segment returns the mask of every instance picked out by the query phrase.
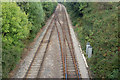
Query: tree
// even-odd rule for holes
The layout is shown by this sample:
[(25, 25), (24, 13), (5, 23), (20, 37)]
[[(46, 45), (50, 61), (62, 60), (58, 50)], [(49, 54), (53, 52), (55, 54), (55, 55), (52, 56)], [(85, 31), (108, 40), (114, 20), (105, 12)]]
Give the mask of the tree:
[(26, 39), (29, 35), (29, 30), (31, 29), (31, 25), (28, 21), (27, 16), (24, 12), (22, 12), (18, 6), (17, 6), (15, 2), (13, 3), (2, 3), (2, 44), (3, 42), (2, 47), (2, 59), (3, 73), (3, 77), (5, 77), (9, 74), (7, 73), (12, 70), (15, 66), (18, 61), (19, 61), (22, 49), (24, 48), (24, 44), (23, 44), (22, 40)]

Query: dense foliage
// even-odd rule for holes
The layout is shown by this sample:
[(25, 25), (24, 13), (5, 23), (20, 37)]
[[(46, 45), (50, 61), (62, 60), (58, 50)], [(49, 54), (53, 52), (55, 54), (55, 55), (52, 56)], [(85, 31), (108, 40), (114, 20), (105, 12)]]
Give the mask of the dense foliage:
[[(7, 3), (2, 3), (2, 44), (2, 61), (3, 75), (1, 76), (5, 77), (3, 78), (8, 77), (9, 72), (15, 68), (16, 64), (18, 64), (22, 54), (23, 50), (26, 46), (27, 41), (33, 40), (37, 32), (41, 29), (45, 22), (45, 18), (46, 20), (53, 12), (57, 4), (58, 3), (49, 3), (31, 2), (22, 2), (18, 3), (14, 2), (5, 2)], [(50, 9), (47, 9), (48, 8)]]
[(6, 76), (8, 75), (8, 71), (12, 70), (15, 66), (15, 64), (19, 61), (22, 49), (24, 48), (24, 44), (23, 44), (22, 40), (26, 39), (28, 37), (30, 28), (31, 28), (31, 24), (28, 21), (27, 16), (24, 12), (23, 13), (20, 9), (16, 4), (17, 3), (2, 3), (2, 50), (3, 48), (2, 53), (2, 61), (3, 71), (3, 75)]
[(2, 12), (1, 8), (2, 10), (1, 3), (0, 1), (0, 80), (2, 77), (2, 38), (1, 40), (2, 34), (1, 35), (2, 31), (1, 28), (2, 24), (2, 15), (1, 17), (2, 13)]
[(34, 38), (36, 34), (42, 26), (42, 22), (43, 24), (44, 22), (45, 15), (43, 10), (42, 5), (39, 1), (38, 3), (29, 3), (29, 9), (27, 10), (28, 12), (28, 18), (29, 20), (32, 24), (33, 25), (31, 31), (30, 32), (33, 37), (32, 40)]
[(34, 38), (36, 34), (39, 30), (44, 24), (45, 20), (49, 18), (50, 16), (54, 11), (57, 4), (57, 3), (46, 2), (40, 3), (42, 2), (33, 3), (35, 2), (26, 2), (20, 3), (22, 2), (17, 2), (18, 6), (20, 6), (21, 10), (26, 12), (27, 15), (28, 13), (28, 19), (32, 24), (33, 26), (30, 32), (31, 34), (30, 39), (34, 39)]
[(52, 2), (44, 2), (42, 3), (43, 7), (46, 17), (46, 19), (49, 18), (55, 9), (55, 6), (58, 4), (54, 2), (50, 3)]
[(96, 78), (118, 78), (118, 58), (118, 3), (112, 3), (108, 2), (110, 3), (64, 3), (66, 6), (70, 15), (74, 26), (75, 26), (74, 29), (77, 33), (77, 35), (81, 44), (83, 50), (85, 51), (85, 47), (87, 42), (91, 42), (90, 43), (93, 48), (93, 54), (91, 58), (87, 60), (93, 75), (92, 76)]

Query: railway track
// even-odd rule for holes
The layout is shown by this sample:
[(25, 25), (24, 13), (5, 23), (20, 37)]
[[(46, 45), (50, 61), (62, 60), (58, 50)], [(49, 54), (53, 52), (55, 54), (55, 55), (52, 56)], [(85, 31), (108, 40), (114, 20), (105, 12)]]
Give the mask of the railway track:
[[(61, 45), (63, 47), (60, 47), (64, 49), (61, 49), (62, 56), (63, 68), (64, 78), (80, 78), (81, 76), (78, 68), (76, 59), (75, 58), (73, 44), (71, 37), (70, 30), (69, 29), (68, 22), (64, 8), (61, 6), (62, 8), (62, 13), (60, 14), (63, 14), (63, 18), (62, 21), (63, 19), (63, 24), (60, 23), (59, 15), (58, 17), (57, 15), (57, 20), (62, 30), (62, 33), (63, 41), (61, 41), (60, 37), (59, 36), (60, 44), (62, 43), (61, 42), (63, 42), (63, 46)], [(57, 31), (59, 34), (58, 28)], [(59, 11), (57, 14), (60, 13)], [(57, 29), (57, 26), (56, 27)]]
[(31, 63), (24, 77), (25, 78), (36, 78), (40, 77), (38, 76), (41, 70), (44, 60), (44, 59), (46, 55), (47, 50), (49, 45), (53, 30), (54, 30), (54, 25), (53, 27), (54, 21), (54, 16), (53, 19), (52, 19), (50, 24), (42, 40), (41, 41), (41, 42), (37, 50)]
[(44, 64), (47, 53), (49, 53), (48, 51), (51, 40), (51, 38), (53, 35), (53, 31), (55, 31), (56, 29), (57, 33), (59, 42), (60, 51), (61, 55), (61, 62), (63, 62), (59, 64), (61, 64), (61, 67), (63, 75), (61, 78), (81, 78), (81, 76), (78, 68), (77, 61), (75, 57), (73, 43), (73, 41), (72, 41), (69, 27), (68, 22), (65, 11), (63, 5), (61, 5), (59, 4), (55, 11), (54, 15), (53, 13), (53, 18), (50, 23), (50, 24), (45, 33), (36, 52), (33, 59), (32, 58), (32, 62), (31, 62), (29, 67), (24, 77), (25, 78), (40, 78), (40, 76), (42, 72), (42, 70), (44, 66), (43, 64)]

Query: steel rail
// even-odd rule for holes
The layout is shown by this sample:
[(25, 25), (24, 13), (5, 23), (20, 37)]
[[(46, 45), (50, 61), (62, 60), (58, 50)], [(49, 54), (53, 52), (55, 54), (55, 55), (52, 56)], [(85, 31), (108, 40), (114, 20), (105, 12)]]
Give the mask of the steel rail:
[[(65, 29), (65, 24), (64, 20), (65, 20), (63, 15), (63, 25), (61, 27), (62, 31), (62, 35), (63, 33), (64, 35), (63, 34), (65, 48), (66, 48), (66, 40), (65, 35), (66, 35), (65, 32), (64, 27)], [(65, 57), (64, 55), (65, 59), (65, 76), (66, 74), (65, 79), (67, 80), (68, 76), (68, 75), (67, 62), (67, 52), (64, 53)], [(63, 8), (62, 11), (63, 13)]]
[(48, 50), (49, 44), (50, 43), (53, 32), (53, 30), (56, 28), (53, 26), (51, 31), (50, 34), (49, 39), (47, 40), (49, 40), (46, 48), (45, 49), (44, 55), (43, 56), (42, 61), (40, 65), (39, 72), (38, 70), (37, 79), (41, 73), (40, 73), (43, 67), (44, 59), (45, 61), (46, 54)]
[[(56, 26), (57, 32), (59, 37), (60, 47), (61, 48), (62, 62), (63, 62), (63, 75), (64, 75), (64, 80), (66, 77), (67, 76), (67, 72), (66, 72), (66, 56), (65, 56), (65, 53), (66, 53), (66, 44), (65, 44), (65, 39), (63, 33), (62, 33), (62, 37), (63, 37), (63, 48), (61, 43), (61, 38), (60, 38), (60, 35), (55, 21), (55, 26)], [(58, 19), (57, 15), (55, 15), (55, 18)], [(60, 14), (56, 12), (56, 14)], [(58, 21), (58, 20), (55, 20)], [(60, 6), (61, 7), (61, 6)], [(60, 25), (61, 26), (61, 25)], [(61, 28), (62, 28), (62, 27)]]
[[(60, 26), (62, 30), (63, 35), (65, 33), (65, 35), (62, 36), (64, 36), (64, 40), (67, 40), (66, 43), (67, 41), (68, 45), (69, 45), (67, 38), (66, 37), (66, 33), (65, 32), (63, 28), (64, 26), (64, 23), (63, 25), (61, 24), (59, 19), (57, 15), (57, 19), (59, 20), (57, 20), (60, 25)], [(67, 53), (65, 56), (65, 69), (64, 74), (65, 72), (65, 77), (63, 77), (67, 79), (68, 78), (67, 73), (68, 75), (67, 68)], [(70, 46), (68, 46), (70, 50), (71, 53), (71, 51)], [(63, 18), (63, 20), (64, 20), (64, 19)], [(63, 27), (62, 27), (62, 26), (63, 26)]]
[(37, 47), (37, 51), (36, 51), (31, 63), (24, 77), (25, 78), (27, 78), (28, 75), (30, 70), (31, 70), (31, 68), (36, 57), (40, 49), (44, 39), (47, 33), (50, 28), (51, 24), (52, 24), (54, 19), (54, 15), (53, 14), (53, 18), (50, 23), (50, 24), (47, 29), (42, 39), (38, 48)]
[[(64, 53), (63, 54), (64, 55), (64, 64), (65, 64), (65, 70), (64, 70), (64, 73), (65, 73), (64, 75), (65, 75), (64, 78), (67, 79), (67, 74), (68, 72), (67, 72), (67, 51), (66, 51), (67, 49), (66, 49), (66, 39), (65, 40), (64, 31), (63, 31), (64, 29), (63, 28), (64, 27), (64, 22), (63, 25), (60, 25), (61, 29), (62, 29), (62, 37), (63, 37), (63, 49), (64, 49)], [(59, 19), (57, 15), (57, 19)], [(63, 19), (64, 20), (64, 19)], [(62, 26), (63, 26), (63, 27)]]
[[(77, 73), (77, 77), (80, 78), (78, 67), (76, 61), (74, 53), (74, 50), (72, 41), (70, 31), (68, 24), (67, 17), (66, 18), (68, 28), (69, 36), (70, 36), (70, 40), (72, 48), (72, 51), (71, 49), (68, 41), (66, 36), (66, 32), (65, 34), (65, 38), (67, 41), (70, 52), (72, 56), (75, 67), (76, 73)], [(62, 26), (58, 17), (57, 15), (58, 21), (59, 23), (61, 27), (62, 27)], [(65, 32), (63, 30), (65, 29), (62, 29), (63, 33)], [(64, 10), (64, 13), (65, 11), (62, 7), (62, 10)], [(65, 15), (66, 17), (66, 12)], [(67, 55), (66, 56), (67, 58)], [(67, 61), (67, 60), (66, 59), (66, 61)]]
[[(72, 53), (73, 61), (75, 66), (76, 74), (77, 72), (77, 77), (80, 78), (80, 76), (81, 76), (79, 72), (77, 63), (74, 52), (73, 42), (71, 37), (70, 30), (68, 23), (67, 14), (65, 13), (67, 23), (68, 30), (70, 37), (69, 35), (70, 39), (70, 40), (72, 48)], [(63, 11), (65, 12), (65, 10)]]
[[(66, 66), (67, 62), (67, 53), (65, 56), (65, 69), (64, 74), (65, 72), (65, 77), (63, 77), (67, 79), (67, 77), (68, 77), (66, 73), (68, 73), (67, 70), (67, 64)], [(60, 22), (59, 18), (58, 17), (57, 15), (57, 19), (59, 20), (57, 20), (60, 25), (60, 26), (62, 30), (62, 31), (63, 35), (65, 32), (63, 30), (64, 30), (62, 26), (63, 26)], [(66, 37), (66, 34), (61, 36), (65, 36), (65, 38), (67, 41), (68, 44), (68, 41)], [(70, 51), (71, 53), (71, 48)], [(70, 46), (69, 47), (70, 49)]]
[(63, 65), (63, 73), (65, 79), (65, 62), (64, 58), (63, 49), (61, 42), (60, 33), (58, 30), (56, 23), (55, 21), (55, 26), (57, 30), (59, 40), (61, 52), (62, 59)]

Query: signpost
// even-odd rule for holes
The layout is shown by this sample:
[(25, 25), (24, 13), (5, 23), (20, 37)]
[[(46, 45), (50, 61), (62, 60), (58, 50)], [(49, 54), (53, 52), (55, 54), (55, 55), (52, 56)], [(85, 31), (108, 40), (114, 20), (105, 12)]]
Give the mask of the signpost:
[(86, 48), (86, 55), (88, 55), (88, 48), (90, 45), (89, 41), (88, 43), (87, 41)]
[(91, 58), (92, 54), (92, 47), (90, 45), (88, 48), (88, 58)]
[(92, 55), (92, 47), (91, 47), (89, 42), (87, 42), (86, 47), (86, 56), (87, 54), (89, 59)]

